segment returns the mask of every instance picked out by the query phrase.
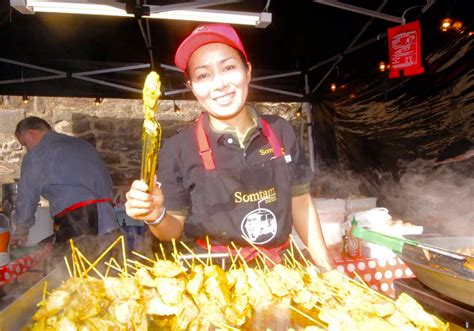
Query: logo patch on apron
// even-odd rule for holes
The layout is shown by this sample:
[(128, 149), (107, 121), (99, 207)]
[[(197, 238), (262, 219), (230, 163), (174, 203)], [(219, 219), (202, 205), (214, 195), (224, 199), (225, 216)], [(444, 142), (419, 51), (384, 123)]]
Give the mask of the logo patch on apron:
[(241, 225), (241, 230), (244, 236), (251, 241), (256, 244), (264, 244), (272, 240), (276, 236), (277, 230), (277, 220), (275, 214), (271, 210), (260, 207), (248, 213), (243, 219)]

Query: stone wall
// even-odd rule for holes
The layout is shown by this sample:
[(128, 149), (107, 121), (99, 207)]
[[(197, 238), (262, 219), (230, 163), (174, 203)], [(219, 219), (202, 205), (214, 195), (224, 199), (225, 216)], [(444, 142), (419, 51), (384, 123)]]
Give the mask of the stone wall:
[[(52, 125), (55, 131), (86, 139), (96, 147), (103, 157), (107, 165), (113, 180), (115, 191), (118, 195), (119, 200), (123, 201), (124, 194), (133, 180), (139, 177), (141, 154), (141, 144), (140, 139), (143, 116), (141, 100), (106, 99), (97, 107), (93, 99), (83, 98), (32, 97), (28, 104), (23, 104), (20, 96), (0, 96), (0, 183), (10, 182), (19, 177), (22, 157), (26, 151), (22, 147), (15, 138), (13, 134), (17, 123), (26, 116), (37, 116), (45, 119)], [(182, 110), (179, 114), (175, 113), (172, 101), (162, 101), (159, 105), (157, 117), (161, 124), (163, 131), (163, 140), (192, 124), (202, 110), (197, 102), (191, 101), (176, 101), (177, 106)], [(253, 105), (259, 113), (271, 113), (284, 117), (294, 125), (296, 132), (300, 130), (300, 120), (295, 115), (300, 103), (257, 103)]]

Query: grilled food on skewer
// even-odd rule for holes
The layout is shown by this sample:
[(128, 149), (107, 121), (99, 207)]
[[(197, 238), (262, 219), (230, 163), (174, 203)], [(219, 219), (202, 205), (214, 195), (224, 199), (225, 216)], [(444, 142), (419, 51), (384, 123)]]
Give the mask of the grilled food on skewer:
[(158, 153), (161, 143), (161, 132), (162, 134), (160, 123), (155, 119), (155, 115), (157, 108), (158, 100), (161, 95), (161, 84), (159, 76), (157, 73), (152, 71), (148, 75), (145, 82), (143, 90), (144, 114), (144, 120), (142, 128), (142, 151), (141, 174), (141, 179), (147, 183), (149, 192), (153, 190), (154, 185), (156, 168), (158, 160)]
[(433, 316), (426, 313), (416, 301), (405, 295), (394, 301), (375, 292), (363, 284), (359, 284), (336, 271), (321, 274), (313, 266), (277, 265), (272, 269), (251, 268), (245, 265), (226, 272), (216, 265), (193, 265), (186, 269), (174, 261), (158, 260), (151, 265), (134, 268), (134, 273), (129, 274), (118, 268), (118, 277), (106, 277), (99, 279), (88, 277), (73, 277), (66, 281), (39, 304), (31, 330), (154, 330), (200, 330), (233, 329), (252, 330), (265, 324), (265, 315), (272, 320), (288, 315), (290, 326), (296, 330), (392, 330), (448, 330), (449, 326)]

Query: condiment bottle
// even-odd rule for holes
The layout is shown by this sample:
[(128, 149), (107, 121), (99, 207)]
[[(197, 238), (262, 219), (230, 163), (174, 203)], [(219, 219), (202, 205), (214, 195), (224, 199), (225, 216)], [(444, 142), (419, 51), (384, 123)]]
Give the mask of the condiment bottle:
[(358, 224), (355, 218), (354, 216), (351, 222), (351, 228), (348, 233), (347, 238), (347, 246), (348, 256), (351, 257), (355, 258), (356, 257), (360, 257), (360, 243), (359, 238), (355, 237), (352, 232), (353, 230), (357, 225)]
[(347, 231), (344, 231), (344, 233), (342, 237), (342, 256), (345, 257), (349, 257), (349, 247)]

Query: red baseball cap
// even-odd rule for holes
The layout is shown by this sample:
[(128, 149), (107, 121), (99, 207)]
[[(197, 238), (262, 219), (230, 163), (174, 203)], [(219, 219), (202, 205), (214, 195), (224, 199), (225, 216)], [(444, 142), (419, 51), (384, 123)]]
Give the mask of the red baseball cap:
[(190, 57), (195, 50), (204, 45), (211, 43), (223, 43), (236, 49), (242, 53), (246, 61), (248, 61), (248, 59), (242, 43), (236, 31), (228, 24), (217, 23), (215, 24), (203, 24), (194, 29), (190, 35), (181, 43), (176, 52), (175, 57), (175, 63), (178, 68), (184, 71), (186, 70), (188, 63)]

